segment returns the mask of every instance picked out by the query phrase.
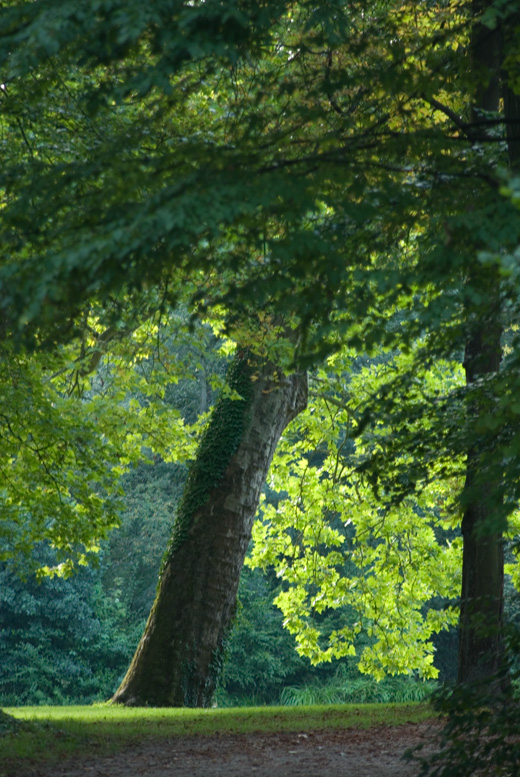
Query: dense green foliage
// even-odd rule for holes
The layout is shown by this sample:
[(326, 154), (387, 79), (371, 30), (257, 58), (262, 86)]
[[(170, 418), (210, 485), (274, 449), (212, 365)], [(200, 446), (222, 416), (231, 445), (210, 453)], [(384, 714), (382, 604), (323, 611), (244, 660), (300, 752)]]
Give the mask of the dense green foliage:
[[(507, 196), (496, 198), (497, 163), (508, 161), (504, 143), (488, 144), (485, 156), (477, 132), (464, 119), (475, 78), (467, 68), (471, 3), (435, 2), (416, 15), (414, 3), (347, 4), (337, 0), (315, 7), (271, 1), (265, 7), (211, 2), (196, 6), (170, 0), (153, 4), (144, 12), (138, 3), (100, 3), (95, 12), (71, 2), (41, 6), (13, 1), (2, 15), (0, 59), (5, 64), (4, 123), (15, 132), (5, 150), (3, 235), (12, 257), (1, 273), (5, 314), (14, 331), (32, 337), (31, 323), (43, 330), (72, 320), (85, 299), (102, 297), (114, 317), (114, 297), (120, 307), (125, 289), (133, 295), (152, 284), (163, 290), (163, 300), (176, 301), (183, 293), (204, 308), (223, 301), (229, 326), (244, 314), (274, 309), (304, 328), (300, 351), (334, 348), (339, 336), (365, 350), (382, 341), (406, 341), (420, 331), (443, 331), (434, 348), (448, 351), (464, 337), (463, 296), (460, 282), (478, 250), (491, 261), (498, 260), (496, 248), (516, 247), (518, 220)], [(387, 329), (384, 313), (395, 303), (413, 312), (413, 324), (395, 334)], [(29, 94), (24, 85), (34, 74), (40, 87)], [(33, 145), (26, 124), (37, 129)], [(55, 132), (56, 115), (66, 114)]]
[[(103, 545), (98, 567), (81, 571), (70, 579), (43, 578), (38, 585), (32, 578), (25, 582), (3, 569), (0, 614), (0, 700), (3, 705), (40, 704), (74, 704), (105, 700), (112, 695), (126, 669), (140, 636), (154, 597), (160, 563), (170, 531), (172, 517), (181, 494), (186, 471), (177, 464), (160, 462), (150, 465), (143, 465), (129, 472), (123, 480), (125, 510), (120, 525)], [(271, 603), (281, 584), (272, 571), (265, 574), (245, 567), (241, 579), (237, 617), (228, 642), (223, 673), (216, 697), (217, 705), (222, 707), (267, 704), (324, 703), (414, 700), (429, 689), (427, 685), (407, 677), (404, 682), (377, 682), (361, 677), (352, 660), (312, 667), (308, 658), (299, 656), (294, 649), (294, 639), (283, 627), (283, 614)], [(440, 654), (443, 661), (454, 666), (455, 655), (452, 645)]]
[[(167, 394), (167, 390), (190, 373), (181, 360), (168, 362), (167, 341), (172, 338), (171, 327), (162, 326), (159, 334), (157, 317), (135, 323), (133, 328), (101, 331), (97, 317), (92, 315), (86, 323), (87, 331), (79, 349), (64, 346), (50, 353), (31, 354), (2, 344), (2, 410), (0, 421), (4, 443), (0, 457), (2, 472), (2, 512), (0, 558), (24, 574), (35, 571), (66, 575), (94, 558), (99, 544), (118, 523), (122, 496), (120, 478), (131, 465), (158, 455), (168, 460), (186, 461), (194, 449), (197, 429), (187, 425)], [(56, 551), (52, 568), (36, 564), (33, 548), (37, 542), (44, 542)], [(180, 347), (183, 343), (183, 322), (178, 318), (170, 321), (179, 331), (177, 338)], [(197, 340), (193, 338), (192, 353), (196, 352)]]
[[(93, 13), (88, 4), (10, 2), (0, 18), (0, 59), (5, 66), (2, 121), (12, 137), (4, 144), (2, 234), (10, 258), (0, 266), (0, 286), (6, 331), (32, 346), (72, 336), (82, 328), (81, 316), (89, 299), (102, 303), (97, 315), (111, 325), (138, 305), (162, 309), (184, 297), (196, 313), (222, 314), (230, 333), (254, 333), (270, 311), (300, 329), (296, 355), (302, 360), (319, 357), (345, 343), (367, 353), (384, 344), (406, 349), (421, 336), (422, 345), (413, 364), (370, 405), (370, 418), (393, 415), (391, 445), (373, 451), (371, 472), (400, 495), (424, 481), (431, 461), (462, 455), (478, 438), (481, 470), (496, 481), (503, 522), (517, 501), (515, 410), (508, 398), (517, 391), (516, 333), (499, 378), (415, 409), (424, 419), (421, 456), (395, 458), (395, 450), (415, 446), (417, 434), (406, 425), (416, 372), (439, 358), (460, 357), (475, 318), (492, 320), (494, 309), (481, 303), (489, 282), (498, 268), (506, 313), (514, 318), (518, 298), (514, 256), (519, 230), (514, 181), (506, 180), (507, 151), (502, 117), (489, 117), (495, 143), (468, 120), (468, 105), (480, 75), (470, 72), (468, 55), (473, 9), (470, 2), (434, 2), (415, 12), (415, 3), (348, 3), (335, 0), (317, 7), (271, 2), (264, 7), (210, 2), (197, 6), (170, 0), (142, 9), (140, 3), (100, 3)], [(505, 42), (503, 77), (515, 84), (514, 30)], [(490, 27), (513, 11), (491, 4), (484, 19)], [(464, 409), (475, 402), (494, 410), (475, 421)], [(508, 462), (511, 472), (495, 474), (497, 458)], [(391, 324), (396, 308), (407, 315), (399, 327)], [(499, 438), (503, 455), (496, 456), (495, 443)], [(39, 89), (25, 87), (35, 77)]]
[[(464, 463), (456, 460), (431, 469), (419, 494), (392, 504), (372, 489), (360, 469), (373, 450), (389, 433), (382, 421), (368, 437), (357, 434), (363, 407), (373, 400), (390, 375), (401, 376), (413, 361), (413, 355), (387, 354), (372, 362), (332, 357), (328, 374), (323, 370), (314, 375), (315, 396), (307, 411), (299, 417), (279, 447), (269, 484), (280, 495), (277, 503), (264, 507), (262, 519), (255, 527), (255, 547), (251, 563), (274, 566), (285, 587), (276, 600), (284, 615), (286, 626), (296, 635), (299, 651), (316, 662), (358, 653), (361, 669), (381, 679), (387, 673), (419, 671), (423, 677), (436, 677), (432, 635), (457, 623), (457, 612), (454, 603), (460, 591), (460, 534), (455, 530), (457, 519), (448, 508)], [(431, 371), (416, 371), (416, 403), (431, 397), (431, 402), (460, 386), (460, 367), (439, 360)], [(340, 610), (342, 617), (329, 621), (318, 616)], [(425, 427), (422, 417), (415, 434), (421, 435)], [(439, 608), (437, 596), (444, 600), (444, 606)], [(402, 450), (399, 459), (410, 459)]]
[[(171, 314), (180, 307), (285, 368), (299, 364), (315, 369), (316, 401), (285, 438), (271, 477), (280, 504), (267, 508), (258, 529), (254, 563), (276, 567), (284, 583), (277, 599), (303, 653), (315, 660), (361, 653), (361, 668), (376, 675), (417, 669), (424, 676), (434, 675), (432, 635), (455, 622), (454, 602), (460, 589), (460, 517), (477, 505), (487, 508), (480, 534), (517, 534), (520, 469), (518, 422), (520, 381), (518, 248), (520, 232), (517, 144), (519, 29), (515, 3), (458, 1), (412, 2), (243, 3), (117, 0), (28, 2), (9, 0), (0, 13), (1, 114), (0, 233), (1, 388), (2, 560), (21, 556), (26, 567), (36, 538), (54, 546), (57, 569), (64, 574), (85, 561), (117, 522), (120, 478), (127, 467), (153, 455), (184, 462), (194, 451), (194, 436), (167, 401), (167, 386), (191, 370), (166, 354), (160, 326), (187, 333), (186, 325)], [(483, 29), (491, 40), (500, 28), (499, 60), (488, 66), (477, 57), (475, 39)], [(488, 111), (482, 93), (500, 79), (503, 100)], [(494, 368), (485, 365), (486, 343), (495, 337)], [(323, 621), (341, 607), (345, 623)], [(466, 381), (453, 365), (465, 357)]]
[(0, 698), (3, 705), (87, 703), (102, 700), (108, 696), (130, 656), (134, 646), (124, 626), (130, 620), (122, 602), (108, 597), (104, 594), (98, 575), (90, 570), (83, 571), (70, 580), (45, 579), (40, 582), (23, 583), (18, 577), (3, 570), (1, 575), (0, 628)]

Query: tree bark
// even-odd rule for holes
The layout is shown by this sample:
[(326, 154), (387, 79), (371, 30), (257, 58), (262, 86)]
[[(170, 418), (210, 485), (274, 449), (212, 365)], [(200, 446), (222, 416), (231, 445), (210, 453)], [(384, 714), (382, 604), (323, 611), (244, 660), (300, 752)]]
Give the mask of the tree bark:
[[(498, 526), (503, 520), (496, 517), (499, 509), (497, 484), (483, 472), (480, 449), (474, 444), (468, 451), (464, 495), (466, 501), (462, 524), (463, 549), (461, 603), (459, 632), (458, 682), (489, 681), (495, 683), (501, 669), (503, 657), (503, 591), (504, 569), (503, 538)], [(471, 386), (477, 380), (484, 380), (498, 371), (501, 359), (499, 308), (491, 307), (486, 311), (481, 311), (483, 315), (467, 342), (465, 352), (466, 385)], [(468, 409), (477, 420), (481, 408), (477, 405)], [(491, 277), (491, 288), (498, 289), (498, 278)], [(482, 410), (489, 413), (489, 407)]]
[[(463, 498), (465, 504), (462, 525), (463, 547), (461, 604), (459, 630), (458, 683), (487, 682), (496, 690), (500, 690), (499, 674), (503, 664), (503, 597), (504, 563), (501, 505), (496, 479), (486, 471), (481, 449), (486, 446), (489, 457), (489, 441), (482, 445), (472, 442), (467, 453), (466, 476)], [(464, 363), (467, 388), (475, 387), (476, 381), (480, 381), (483, 391), (487, 380), (499, 371), (502, 356), (500, 276), (497, 268), (483, 266), (475, 256), (467, 281), (468, 301), (466, 312), (467, 321), (471, 322), (465, 347)], [(492, 29), (477, 22), (473, 29), (471, 44), (472, 68), (478, 82), (472, 108), (472, 122), (478, 127), (490, 113), (498, 113), (500, 102), (502, 47), (502, 34), (499, 27)], [(493, 404), (483, 399), (483, 394), (467, 408), (471, 420), (478, 421), (480, 415), (488, 413)], [(489, 0), (473, 0), (472, 8), (476, 17), (490, 5)], [(487, 134), (485, 129), (476, 134), (483, 138)]]
[(132, 705), (206, 707), (211, 704), (222, 661), (226, 638), (234, 615), (239, 578), (248, 546), (261, 491), (278, 441), (288, 423), (305, 408), (307, 399), (307, 382), (304, 374), (283, 375), (271, 364), (258, 365), (247, 353), (239, 352), (228, 375), (229, 386), (243, 398), (235, 399), (223, 396), (217, 403), (189, 475), (158, 585), (158, 591), (145, 630), (130, 667), (112, 701)]

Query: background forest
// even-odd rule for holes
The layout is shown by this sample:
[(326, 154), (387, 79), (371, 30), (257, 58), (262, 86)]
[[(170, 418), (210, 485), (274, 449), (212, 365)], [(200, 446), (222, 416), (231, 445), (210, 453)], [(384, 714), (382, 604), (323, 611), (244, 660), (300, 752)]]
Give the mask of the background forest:
[[(154, 456), (135, 466), (122, 478), (121, 526), (111, 532), (110, 538), (102, 543), (95, 566), (79, 568), (71, 578), (23, 576), (10, 562), (2, 565), (0, 592), (0, 698), (4, 706), (43, 704), (78, 704), (109, 699), (120, 683), (142, 633), (155, 596), (158, 572), (187, 475), (187, 466)], [(241, 575), (237, 613), (227, 645), (223, 670), (215, 701), (220, 706), (418, 700), (429, 694), (438, 683), (419, 679), (415, 673), (385, 677), (382, 681), (358, 671), (356, 657), (349, 657), (316, 666), (296, 652), (294, 637), (283, 628), (283, 615), (272, 602), (283, 587), (272, 565), (260, 570), (246, 564)], [(218, 392), (213, 388), (223, 377), (229, 358), (223, 355), (210, 329), (205, 329), (196, 348), (184, 342), (171, 357), (198, 365), (195, 376), (168, 386), (167, 404), (181, 413), (186, 424), (206, 415)], [(435, 662), (439, 681), (453, 681), (457, 671), (457, 628), (453, 627), (434, 636)], [(518, 603), (511, 582), (506, 583), (506, 610), (509, 623), (518, 621)], [(33, 551), (37, 565), (52, 567), (56, 560), (43, 543)], [(345, 622), (346, 612), (326, 615), (334, 628)], [(267, 487), (266, 501), (275, 507), (280, 497)], [(386, 361), (381, 357), (370, 360), (373, 366)], [(451, 531), (452, 539), (460, 535), (459, 530)], [(323, 454), (317, 454), (318, 463), (323, 464)], [(368, 635), (364, 632), (360, 641), (368, 641)], [(448, 602), (438, 598), (438, 607)]]
[[(7, 564), (2, 565), (0, 585), (0, 700), (4, 706), (47, 704), (79, 704), (110, 699), (120, 683), (142, 633), (155, 595), (158, 573), (186, 477), (186, 465), (164, 461), (156, 455), (149, 462), (136, 465), (124, 478), (121, 524), (100, 547), (98, 562), (91, 568), (82, 567), (69, 579), (58, 577), (22, 578)], [(315, 666), (296, 652), (294, 637), (283, 628), (283, 615), (272, 602), (282, 586), (273, 567), (263, 571), (246, 565), (242, 571), (236, 619), (227, 644), (223, 671), (215, 702), (220, 706), (414, 700), (425, 697), (437, 684), (408, 676), (389, 677), (381, 681), (360, 673), (354, 657)], [(216, 395), (209, 382), (224, 374), (227, 359), (219, 353), (216, 340), (206, 332), (203, 351), (183, 346), (174, 356), (196, 362), (204, 352), (205, 358), (195, 379), (180, 381), (168, 391), (168, 403), (180, 411), (188, 424), (208, 410)], [(457, 655), (456, 628), (436, 637), (436, 663), (441, 681), (455, 678)], [(34, 551), (37, 564), (53, 565), (52, 552), (43, 545)], [(333, 616), (339, 624), (346, 616)], [(269, 500), (276, 503), (276, 493), (272, 493)]]

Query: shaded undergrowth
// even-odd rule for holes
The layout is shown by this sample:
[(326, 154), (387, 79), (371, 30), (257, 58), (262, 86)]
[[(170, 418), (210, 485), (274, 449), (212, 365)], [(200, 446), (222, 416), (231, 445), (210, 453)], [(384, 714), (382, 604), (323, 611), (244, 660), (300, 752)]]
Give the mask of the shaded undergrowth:
[(299, 705), (330, 704), (405, 703), (426, 701), (439, 686), (435, 681), (420, 681), (408, 676), (388, 676), (379, 681), (370, 676), (357, 673), (353, 676), (345, 665), (340, 665), (334, 676), (326, 682), (320, 681), (313, 682), (300, 686), (289, 686), (284, 688), (280, 697), (281, 704), (295, 706)]

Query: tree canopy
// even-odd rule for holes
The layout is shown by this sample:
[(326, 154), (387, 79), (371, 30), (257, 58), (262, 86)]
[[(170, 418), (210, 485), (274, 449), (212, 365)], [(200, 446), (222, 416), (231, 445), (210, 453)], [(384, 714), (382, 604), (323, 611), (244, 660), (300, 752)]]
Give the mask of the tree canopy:
[[(282, 571), (297, 586), (280, 597), (291, 628), (302, 635), (302, 649), (322, 657), (352, 649), (351, 634), (334, 634), (328, 648), (304, 625), (308, 608), (336, 607), (339, 585), (346, 600), (367, 611), (377, 598), (369, 580), (384, 586), (387, 571), (400, 597), (385, 599), (394, 623), (407, 596), (409, 634), (427, 649), (415, 663), (428, 673), (430, 632), (454, 619), (450, 609), (419, 618), (423, 602), (436, 593), (451, 599), (459, 541), (439, 540), (440, 527), (470, 514), (476, 504), (487, 506), (477, 534), (512, 532), (520, 491), (519, 448), (518, 245), (520, 235), (518, 161), (518, 17), (514, 3), (451, 0), (427, 3), (329, 0), (325, 3), (181, 2), (177, 0), (30, 3), (10, 0), (0, 14), (1, 122), (2, 127), (0, 304), (5, 390), (5, 473), (6, 505), (13, 505), (8, 539), (13, 548), (26, 549), (52, 512), (52, 542), (68, 548), (76, 538), (86, 547), (113, 522), (112, 493), (120, 465), (142, 455), (142, 445), (165, 434), (157, 450), (191, 450), (183, 426), (157, 410), (161, 403), (128, 400), (141, 344), (175, 308), (212, 324), (218, 332), (288, 371), (308, 367), (329, 384), (281, 450), (272, 485), (287, 496), (283, 510), (265, 512), (266, 563), (276, 563), (274, 547), (285, 557), (299, 535), (300, 557)], [(126, 350), (126, 369), (104, 367), (127, 387), (89, 395), (90, 371), (112, 347)], [(415, 660), (409, 653), (392, 666), (397, 644), (388, 635), (386, 652), (374, 628), (378, 657), (367, 647), (364, 665), (377, 673)], [(344, 554), (331, 549), (346, 544), (359, 571), (371, 566), (364, 587), (339, 574)], [(367, 361), (385, 353), (385, 369), (365, 368), (348, 378), (354, 355)], [(356, 518), (357, 538), (349, 534), (346, 501)], [(312, 571), (311, 604), (299, 582)], [(24, 471), (33, 472), (31, 497), (22, 487)], [(406, 561), (411, 541), (424, 565)], [(70, 403), (76, 391), (83, 394), (80, 417)], [(466, 383), (452, 365), (464, 361)], [(360, 543), (359, 534), (370, 531), (372, 545)], [(356, 435), (351, 448), (344, 448), (347, 431)], [(322, 460), (315, 466), (306, 445)], [(24, 531), (29, 514), (36, 530)], [(435, 578), (443, 564), (451, 574)]]
[[(260, 10), (244, 4), (157, 2), (144, 12), (137, 3), (59, 4), (12, 3), (3, 15), (0, 57), (4, 63), (3, 120), (10, 131), (1, 183), (6, 192), (2, 237), (12, 259), (2, 272), (5, 315), (15, 328), (68, 322), (86, 299), (168, 281), (168, 299), (176, 300), (181, 289), (205, 305), (224, 301), (231, 321), (244, 306), (248, 312), (265, 309), (296, 317), (318, 348), (324, 348), (341, 333), (364, 348), (381, 339), (381, 322), (369, 318), (395, 301), (412, 306), (423, 328), (437, 313), (439, 287), (426, 316), (416, 292), (435, 282), (447, 292), (458, 284), (465, 260), (446, 245), (444, 219), (453, 212), (450, 190), (457, 181), (459, 207), (488, 188), (473, 130), (457, 115), (467, 109), (471, 83), (466, 68), (470, 5), (435, 2), (418, 16), (413, 5), (337, 2), (318, 5), (273, 3)], [(420, 242), (421, 262), (410, 252), (410, 235)], [(442, 271), (436, 258), (428, 258), (434, 247), (443, 254)], [(30, 126), (38, 126), (37, 147), (31, 144)], [(363, 337), (350, 331), (353, 323), (363, 322)], [(507, 212), (507, 198), (493, 206)], [(310, 322), (320, 323), (311, 336)], [(37, 89), (25, 88), (36, 78)], [(338, 311), (346, 320), (333, 320)]]

